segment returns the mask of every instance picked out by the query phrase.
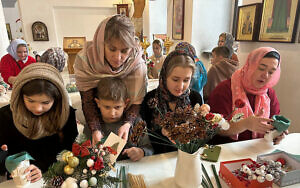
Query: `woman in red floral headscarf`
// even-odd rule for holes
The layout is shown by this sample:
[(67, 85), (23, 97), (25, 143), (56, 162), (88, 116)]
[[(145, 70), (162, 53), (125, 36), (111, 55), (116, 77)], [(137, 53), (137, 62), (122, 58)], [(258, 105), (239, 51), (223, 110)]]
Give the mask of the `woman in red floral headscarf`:
[[(231, 126), (229, 130), (221, 132), (221, 135), (226, 137), (224, 141), (222, 137), (214, 139), (218, 143), (245, 140), (264, 137), (262, 136), (274, 127), (270, 124), (272, 121), (272, 116), (280, 113), (280, 106), (275, 91), (271, 88), (276, 85), (280, 77), (280, 55), (278, 51), (270, 47), (262, 47), (253, 51), (249, 54), (245, 65), (234, 73), (230, 79), (222, 82), (214, 89), (209, 98), (208, 104), (211, 106), (211, 111), (223, 114), (225, 118), (230, 115), (232, 116), (238, 113), (243, 113), (245, 118), (235, 123), (231, 123)], [(245, 106), (237, 110), (232, 114), (231, 113), (235, 107), (234, 102), (238, 99), (244, 100)], [(276, 145), (284, 136), (283, 134), (273, 140)]]

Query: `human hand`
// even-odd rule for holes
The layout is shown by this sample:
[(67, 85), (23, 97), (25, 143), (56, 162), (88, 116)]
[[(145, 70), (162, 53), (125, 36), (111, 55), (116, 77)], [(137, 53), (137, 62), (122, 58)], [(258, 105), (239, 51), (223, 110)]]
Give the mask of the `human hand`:
[(96, 130), (94, 132), (93, 130), (92, 137), (92, 145), (94, 146), (95, 145), (99, 142), (100, 142), (103, 137), (103, 136), (101, 132), (102, 131)]
[(0, 85), (0, 93), (4, 92), (5, 91), (5, 87), (2, 85)]
[(240, 122), (243, 123), (243, 124), (247, 130), (248, 130), (262, 134), (265, 134), (270, 131), (274, 128), (270, 123), (273, 121), (272, 119), (259, 117), (253, 115), (241, 120)]
[(118, 136), (119, 136), (126, 141), (128, 140), (128, 136), (130, 127), (131, 127), (130, 123), (126, 122), (128, 123), (126, 123), (119, 128), (118, 132)]
[(27, 176), (27, 180), (31, 182), (32, 183), (33, 183), (41, 179), (42, 177), (42, 173), (40, 169), (34, 165), (30, 165), (24, 172), (25, 174), (29, 172), (29, 174)]
[(288, 135), (288, 130), (284, 131), (278, 136), (279, 137), (274, 138), (273, 142), (275, 146), (276, 145), (279, 144), (281, 141), (282, 140), (285, 138), (285, 135)]
[(1, 147), (2, 152), (3, 151), (7, 151), (8, 149), (7, 145), (5, 144), (4, 143)]
[(128, 157), (133, 161), (137, 161), (143, 158), (144, 156), (144, 151), (140, 148), (136, 147), (132, 147), (128, 149), (125, 149), (122, 154), (125, 155), (126, 153)]

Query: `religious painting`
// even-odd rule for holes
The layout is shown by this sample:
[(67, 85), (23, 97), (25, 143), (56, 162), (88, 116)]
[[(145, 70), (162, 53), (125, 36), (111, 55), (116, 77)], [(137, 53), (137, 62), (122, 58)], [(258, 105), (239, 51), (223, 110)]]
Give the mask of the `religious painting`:
[(258, 3), (257, 4), (253, 4), (239, 7), (238, 10), (238, 20), (236, 30), (237, 28), (236, 35), (236, 40), (241, 41), (256, 41), (258, 37), (259, 25), (260, 18), (261, 14), (261, 5), (262, 4)]
[(259, 37), (259, 41), (278, 42), (294, 42), (295, 38), (299, 14), (299, 0), (263, 0), (263, 7), (262, 18)]
[(63, 44), (63, 48), (66, 49), (79, 49), (83, 48), (84, 45), (86, 41), (86, 38), (84, 37), (64, 37)]
[(39, 21), (32, 23), (32, 28), (33, 40), (36, 41), (49, 41), (49, 38), (47, 28), (45, 24)]
[(185, 0), (173, 0), (173, 13), (172, 30), (172, 38), (175, 40), (183, 40), (184, 36), (184, 16)]
[(12, 35), (10, 25), (9, 23), (6, 23), (6, 27), (9, 40), (12, 41)]
[(125, 16), (129, 17), (129, 15), (128, 4), (117, 4), (117, 14), (125, 15)]

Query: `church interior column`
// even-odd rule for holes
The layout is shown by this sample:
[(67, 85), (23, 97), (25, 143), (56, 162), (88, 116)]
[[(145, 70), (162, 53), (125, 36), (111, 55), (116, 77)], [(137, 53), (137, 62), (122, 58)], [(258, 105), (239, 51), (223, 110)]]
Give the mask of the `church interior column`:
[(1, 57), (7, 53), (6, 50), (7, 46), (8, 48), (9, 43), (8, 34), (7, 34), (5, 18), (4, 19), (4, 14), (3, 10), (2, 1), (0, 1), (0, 57)]

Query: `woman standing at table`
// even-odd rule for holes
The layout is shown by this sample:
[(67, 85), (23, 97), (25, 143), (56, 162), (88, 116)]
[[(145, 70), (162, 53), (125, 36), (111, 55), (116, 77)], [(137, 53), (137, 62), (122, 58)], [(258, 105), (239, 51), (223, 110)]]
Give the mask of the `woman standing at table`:
[(100, 113), (95, 102), (97, 84), (101, 78), (108, 77), (118, 77), (123, 80), (129, 92), (130, 100), (130, 104), (125, 115), (125, 124), (121, 126), (118, 132), (123, 139), (127, 140), (129, 130), (135, 119), (138, 113), (140, 105), (146, 92), (147, 70), (146, 66), (142, 57), (142, 50), (135, 38), (133, 25), (128, 17), (121, 15), (115, 15), (102, 21), (95, 33), (93, 41), (87, 42), (83, 49), (79, 52), (75, 61), (75, 67), (76, 84), (81, 96), (82, 104), (82, 108), (88, 125), (92, 133), (93, 143), (98, 142), (103, 137), (101, 133)]
[[(38, 181), (42, 176), (42, 172), (45, 172), (52, 163), (56, 161), (56, 157), (58, 153), (65, 149), (72, 150), (72, 145), (78, 133), (75, 116), (75, 110), (69, 106), (67, 92), (64, 86), (62, 78), (56, 68), (51, 65), (43, 63), (35, 63), (24, 68), (22, 72), (17, 77), (12, 91), (11, 100), (11, 104), (0, 109), (0, 145), (2, 150), (7, 150), (7, 155), (12, 155), (26, 150), (34, 159), (33, 164), (25, 171), (30, 171), (28, 178), (31, 182)], [(3, 162), (0, 165), (0, 175), (6, 171)]]
[[(233, 74), (231, 78), (222, 82), (214, 89), (209, 98), (208, 104), (211, 106), (211, 112), (221, 113), (225, 117), (232, 116), (238, 113), (244, 113), (244, 119), (234, 123), (232, 122), (229, 130), (220, 133), (223, 137), (215, 137), (213, 141), (215, 143), (220, 143), (245, 140), (264, 137), (262, 136), (274, 127), (270, 124), (272, 121), (271, 117), (280, 113), (280, 106), (275, 91), (272, 87), (276, 85), (280, 77), (280, 55), (278, 51), (270, 47), (262, 47), (255, 50), (250, 53), (244, 66)], [(234, 104), (237, 99), (241, 99), (245, 102), (245, 106), (235, 111), (231, 114), (234, 108)], [(283, 134), (273, 140), (275, 144), (278, 144), (285, 134)]]
[[(159, 79), (159, 86), (155, 89), (148, 93), (145, 97), (141, 106), (140, 114), (147, 124), (147, 128), (153, 131), (162, 137), (164, 137), (159, 123), (161, 116), (161, 114), (164, 115), (168, 112), (174, 111), (179, 107), (183, 108), (188, 105), (195, 106), (197, 103), (202, 104), (202, 99), (201, 95), (197, 92), (189, 89), (189, 87), (193, 74), (195, 70), (195, 65), (194, 60), (192, 55), (183, 50), (175, 50), (168, 55), (165, 60), (162, 67)], [(159, 144), (162, 140), (155, 137), (150, 136), (151, 143), (153, 147), (155, 154), (168, 152), (177, 150), (175, 147), (168, 146), (161, 144)], [(167, 137), (164, 138), (168, 139)]]
[(28, 48), (27, 44), (24, 40), (20, 39), (16, 39), (11, 42), (7, 49), (8, 52), (9, 53), (2, 57), (0, 65), (0, 71), (4, 81), (12, 86), (14, 81), (23, 68), (30, 64), (35, 62), (34, 58), (28, 55)]

